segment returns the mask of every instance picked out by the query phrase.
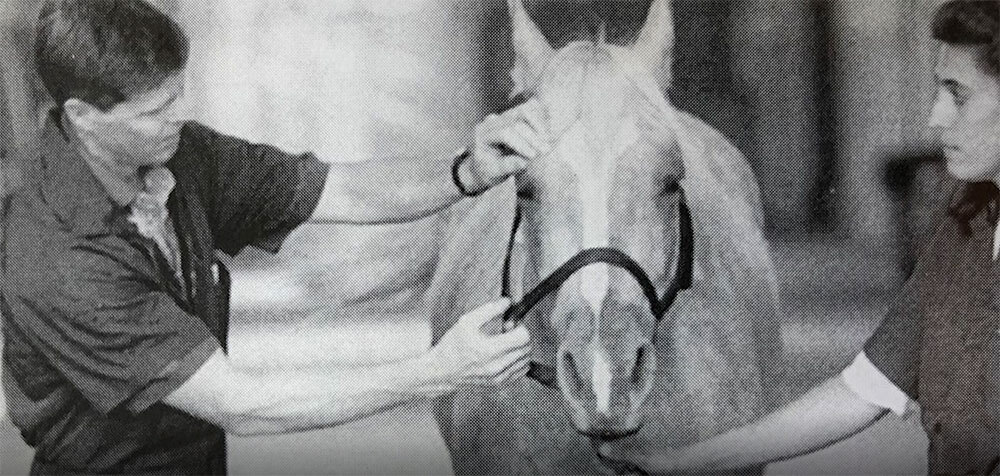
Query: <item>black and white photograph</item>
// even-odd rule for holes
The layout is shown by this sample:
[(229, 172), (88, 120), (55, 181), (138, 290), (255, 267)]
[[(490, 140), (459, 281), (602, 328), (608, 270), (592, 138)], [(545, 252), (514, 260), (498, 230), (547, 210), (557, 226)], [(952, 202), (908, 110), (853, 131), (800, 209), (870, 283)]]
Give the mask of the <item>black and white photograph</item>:
[(645, 475), (664, 474), (835, 475), (1000, 474), (1000, 0), (0, 0), (0, 475)]

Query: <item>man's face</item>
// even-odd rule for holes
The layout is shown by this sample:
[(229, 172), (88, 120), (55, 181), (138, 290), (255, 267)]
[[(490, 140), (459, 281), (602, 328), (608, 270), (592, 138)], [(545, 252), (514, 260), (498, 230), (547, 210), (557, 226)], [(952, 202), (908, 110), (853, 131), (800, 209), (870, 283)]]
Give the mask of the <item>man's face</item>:
[(956, 178), (966, 181), (1000, 181), (1000, 80), (982, 70), (977, 63), (978, 53), (975, 47), (956, 46), (944, 44), (939, 52), (936, 71), (938, 86), (937, 97), (928, 123), (931, 127), (939, 130), (949, 172)]
[(188, 105), (184, 95), (184, 78), (182, 73), (169, 78), (159, 87), (136, 96), (118, 104), (108, 111), (102, 111), (92, 106), (79, 102), (71, 109), (70, 104), (73, 100), (67, 102), (67, 113), (79, 136), (90, 150), (123, 166), (136, 168), (162, 164), (168, 161), (177, 150), (182, 126), (188, 111)]

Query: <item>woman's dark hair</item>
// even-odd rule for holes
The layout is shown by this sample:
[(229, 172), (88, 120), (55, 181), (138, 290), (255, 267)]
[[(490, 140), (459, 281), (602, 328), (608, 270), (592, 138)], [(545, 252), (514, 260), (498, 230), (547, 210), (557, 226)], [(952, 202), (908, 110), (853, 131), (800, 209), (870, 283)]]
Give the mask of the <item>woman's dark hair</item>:
[(143, 0), (45, 0), (41, 10), (35, 44), (35, 58), (40, 79), (60, 108), (69, 98), (76, 98), (105, 110), (136, 95), (159, 87), (165, 79), (181, 71), (186, 63), (188, 52), (188, 40), (177, 24), (166, 15)]
[(1000, 0), (950, 0), (942, 5), (937, 11), (933, 22), (932, 33), (934, 38), (948, 44), (979, 47), (980, 66), (989, 74), (1000, 78)]

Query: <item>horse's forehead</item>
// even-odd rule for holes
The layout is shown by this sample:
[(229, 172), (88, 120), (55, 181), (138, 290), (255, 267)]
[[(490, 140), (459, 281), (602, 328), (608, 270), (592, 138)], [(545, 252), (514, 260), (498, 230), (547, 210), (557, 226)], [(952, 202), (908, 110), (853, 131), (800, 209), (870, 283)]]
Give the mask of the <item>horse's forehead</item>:
[[(638, 169), (641, 174), (657, 167), (661, 161), (652, 155), (663, 155), (654, 150), (664, 143), (671, 142), (670, 134), (660, 134), (649, 127), (655, 110), (632, 77), (633, 71), (620, 63), (628, 61), (628, 52), (617, 46), (577, 41), (565, 47), (554, 57), (534, 92), (546, 107), (549, 119), (549, 127), (558, 140), (552, 159), (565, 162), (577, 174), (587, 171), (613, 172), (615, 167)], [(626, 170), (618, 172), (616, 176), (629, 175)], [(639, 141), (647, 142), (646, 146), (636, 146)]]
[(622, 113), (628, 99), (630, 90), (628, 81), (621, 69), (617, 67), (611, 53), (606, 47), (589, 43), (577, 43), (566, 47), (553, 59), (537, 89), (537, 93), (549, 111), (550, 127), (557, 131), (564, 130), (580, 119), (588, 119), (592, 122), (604, 120), (605, 122)]

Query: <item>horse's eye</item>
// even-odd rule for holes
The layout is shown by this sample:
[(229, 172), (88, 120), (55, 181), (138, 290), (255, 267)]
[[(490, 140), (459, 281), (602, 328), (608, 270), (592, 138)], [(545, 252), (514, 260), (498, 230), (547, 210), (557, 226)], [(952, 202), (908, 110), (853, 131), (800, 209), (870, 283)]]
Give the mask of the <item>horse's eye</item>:
[(517, 193), (517, 198), (520, 200), (534, 200), (535, 198), (534, 188), (532, 186), (525, 184), (518, 186)]
[(680, 189), (680, 185), (678, 180), (670, 178), (664, 181), (664, 186), (662, 191), (662, 195), (671, 195), (677, 193)]

